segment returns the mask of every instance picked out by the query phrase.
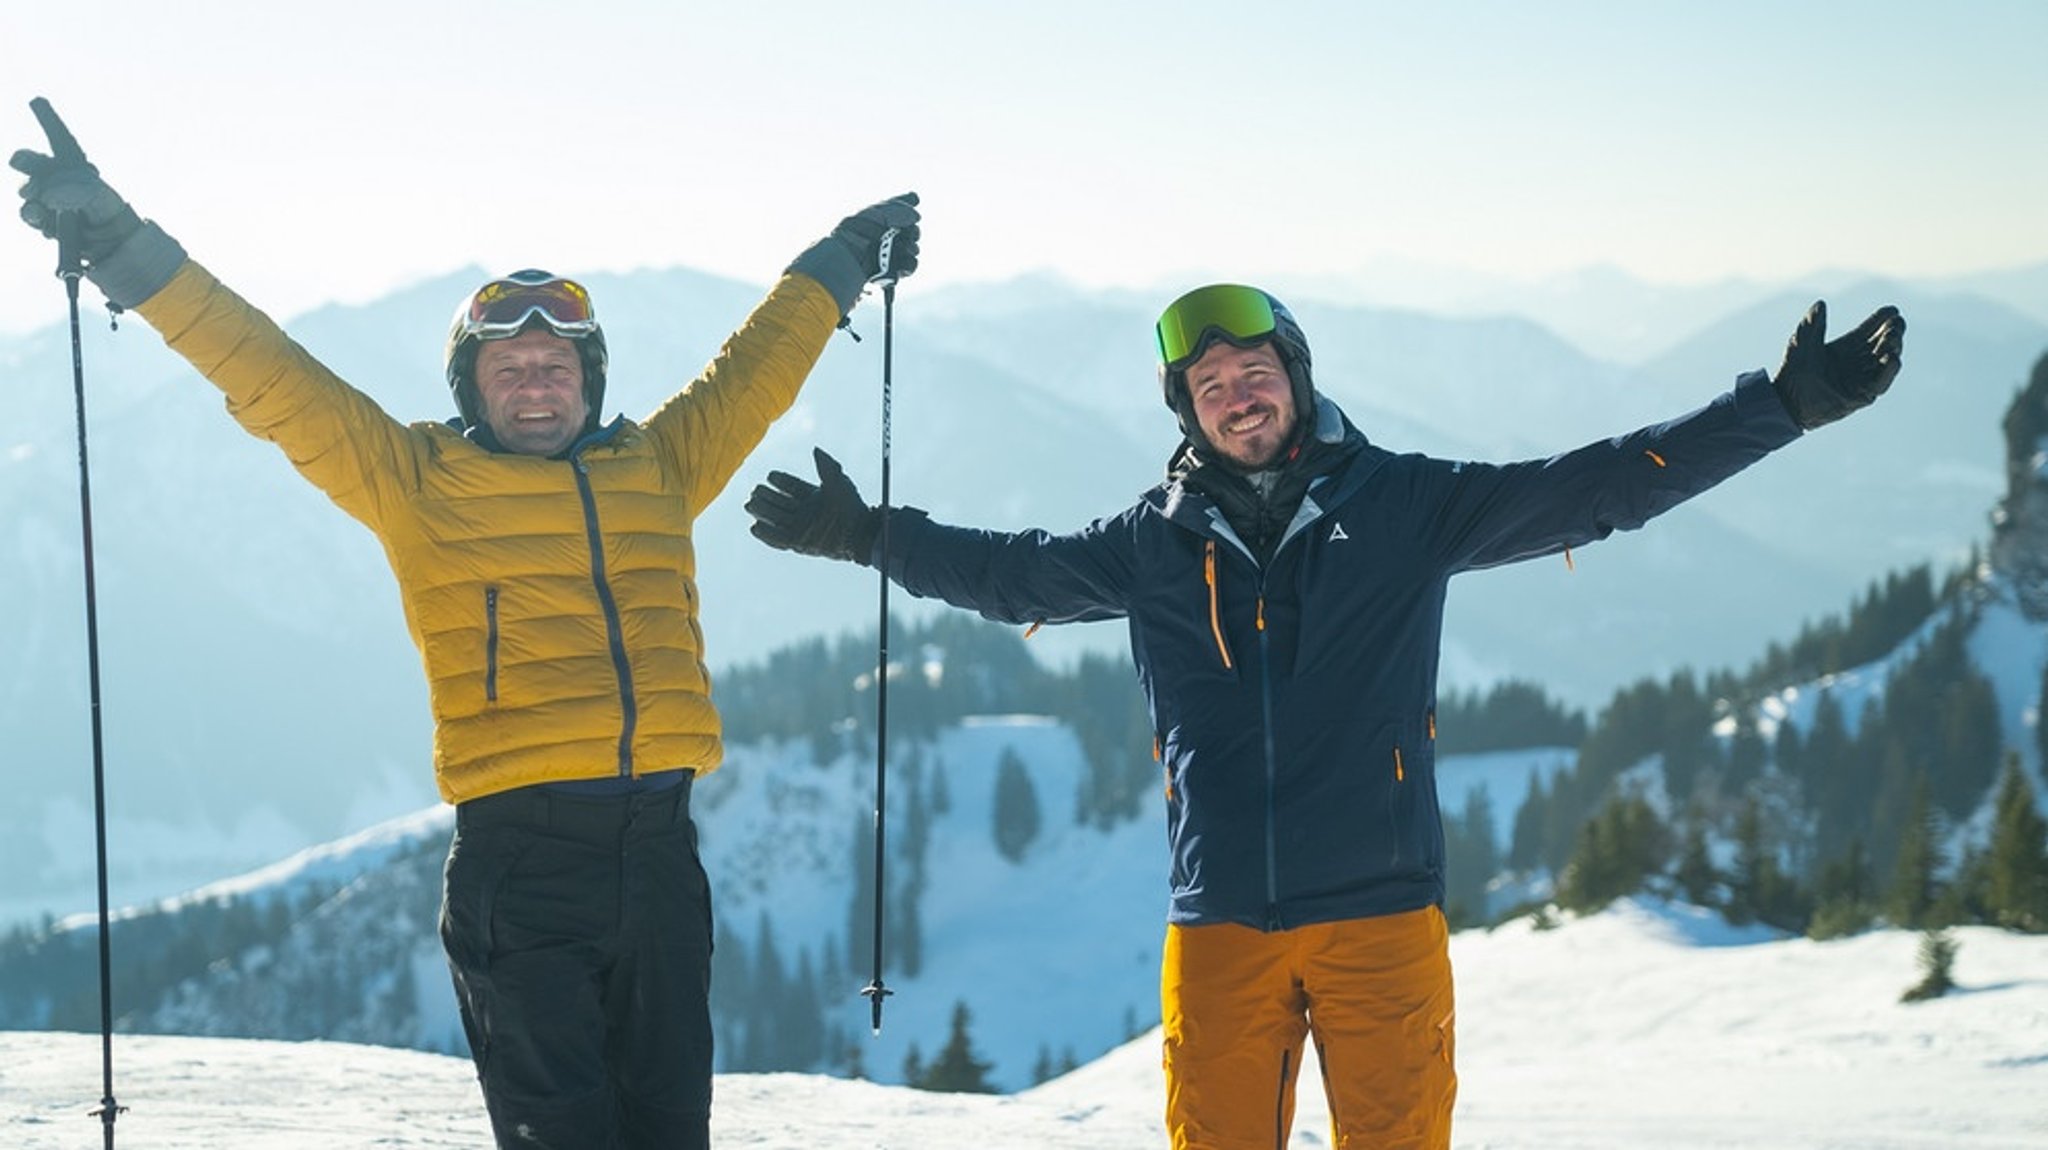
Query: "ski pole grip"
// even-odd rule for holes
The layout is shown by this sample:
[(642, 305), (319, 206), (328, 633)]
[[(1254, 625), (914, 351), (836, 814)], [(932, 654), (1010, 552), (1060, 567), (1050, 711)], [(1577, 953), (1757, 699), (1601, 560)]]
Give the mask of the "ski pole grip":
[[(82, 165), (92, 171), (82, 148), (47, 98), (38, 96), (30, 100), (30, 109), (43, 130), (51, 148), (51, 158), (60, 163)], [(78, 241), (81, 220), (77, 211), (58, 211), (57, 216), (57, 233), (59, 256), (56, 274), (62, 279), (75, 280), (83, 275), (83, 267)]]
[(79, 253), (79, 230), (81, 221), (78, 211), (62, 211), (57, 214), (57, 226), (58, 260), (55, 274), (62, 280), (75, 281), (83, 276), (82, 258)]
[(892, 269), (893, 242), (899, 231), (897, 227), (890, 227), (883, 232), (878, 242), (878, 272), (868, 282), (881, 284), (885, 286), (892, 285), (896, 279)]

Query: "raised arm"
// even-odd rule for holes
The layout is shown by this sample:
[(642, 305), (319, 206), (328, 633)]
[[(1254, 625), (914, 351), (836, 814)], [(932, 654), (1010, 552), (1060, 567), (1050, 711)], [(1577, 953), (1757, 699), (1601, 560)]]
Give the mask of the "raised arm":
[(648, 419), (649, 430), (667, 445), (666, 455), (679, 468), (692, 513), (702, 509), (718, 494), (772, 424), (793, 402), (835, 326), (842, 326), (866, 284), (880, 274), (884, 238), (890, 246), (890, 274), (899, 278), (916, 270), (920, 229), (916, 193), (906, 193), (855, 212), (798, 256), (766, 299), (727, 341), (709, 367)]
[(276, 443), (297, 469), (351, 515), (374, 525), (389, 492), (384, 483), (403, 482), (412, 441), (405, 430), (370, 399), (335, 376), (259, 310), (245, 302), (187, 257), (183, 247), (153, 222), (144, 220), (106, 182), (49, 103), (38, 99), (32, 105), (49, 141), (49, 152), (15, 151), (9, 164), (28, 177), (21, 188), (21, 219), (58, 243), (116, 308), (137, 310), (170, 346), (226, 394), (229, 412), (251, 433)]

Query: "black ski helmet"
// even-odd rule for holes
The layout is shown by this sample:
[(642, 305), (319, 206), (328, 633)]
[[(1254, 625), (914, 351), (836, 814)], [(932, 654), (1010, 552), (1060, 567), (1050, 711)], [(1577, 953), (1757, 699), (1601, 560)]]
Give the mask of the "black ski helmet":
[(1244, 349), (1270, 342), (1279, 354), (1290, 380), (1297, 420), (1304, 426), (1313, 425), (1315, 403), (1310, 350), (1300, 325), (1282, 302), (1261, 289), (1238, 284), (1211, 284), (1185, 293), (1164, 310), (1154, 327), (1160, 356), (1159, 377), (1165, 405), (1176, 414), (1183, 435), (1199, 443), (1204, 441), (1186, 385), (1185, 371), (1218, 339)]
[(444, 375), (465, 427), (482, 426), (484, 414), (475, 381), (475, 367), (480, 343), (485, 340), (507, 338), (540, 326), (576, 344), (583, 372), (587, 410), (584, 432), (597, 428), (605, 390), (608, 351), (587, 289), (577, 282), (537, 269), (524, 269), (485, 284), (467, 297), (455, 311), (444, 349)]

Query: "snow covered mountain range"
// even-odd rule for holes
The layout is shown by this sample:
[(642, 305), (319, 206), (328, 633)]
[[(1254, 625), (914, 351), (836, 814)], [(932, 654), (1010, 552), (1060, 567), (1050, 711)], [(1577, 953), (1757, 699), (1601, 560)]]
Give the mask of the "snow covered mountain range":
[[(1544, 562), (1464, 578), (1453, 591), (1444, 665), (1446, 687), (1524, 678), (1588, 708), (1634, 677), (1738, 664), (1898, 566), (1960, 563), (2001, 487), (1996, 420), (2032, 358), (2048, 345), (2048, 269), (1966, 283), (1887, 284), (1834, 273), (1811, 282), (1679, 292), (1596, 279), (1544, 297), (1543, 324), (1486, 310), (1494, 297), (1464, 295), (1442, 315), (1295, 297), (1315, 348), (1319, 383), (1378, 441), (1397, 447), (1487, 459), (1546, 454), (1699, 405), (1743, 369), (1772, 366), (1806, 301), (1825, 292), (1841, 324), (1879, 302), (1898, 301), (1912, 318), (1908, 372), (1881, 405), (1790, 449), (1642, 532), (1579, 552), (1575, 571)], [(218, 398), (133, 318), (113, 333), (89, 310), (84, 332), (91, 419), (113, 892), (120, 903), (160, 897), (432, 802), (424, 686), (376, 543), (222, 414)], [(896, 500), (986, 525), (1071, 527), (1119, 508), (1157, 476), (1173, 437), (1153, 380), (1148, 326), (1159, 301), (1036, 280), (902, 295), (898, 306), (894, 455)], [(0, 345), (15, 411), (0, 445), (0, 721), (0, 922), (73, 909), (91, 896), (93, 868), (76, 466), (67, 333), (55, 326)], [(707, 641), (715, 671), (810, 636), (868, 626), (873, 584), (864, 573), (769, 552), (746, 536), (738, 492), (729, 492), (698, 526)], [(755, 299), (758, 288), (673, 269), (591, 278), (614, 348), (611, 408), (641, 414), (702, 363)], [(361, 306), (325, 308), (292, 321), (293, 335), (403, 419), (438, 419), (448, 411), (437, 358), (447, 305), (483, 274), (472, 269)], [(873, 488), (879, 341), (834, 343), (795, 410), (777, 426), (739, 483), (808, 466), (808, 447), (823, 443)], [(1033, 644), (1048, 659), (1122, 648), (1117, 626), (1049, 630)], [(1603, 330), (1616, 336), (1596, 357), (1552, 333)]]
[[(868, 1035), (860, 922), (872, 766), (862, 749), (820, 755), (816, 739), (735, 744), (722, 771), (702, 781), (694, 801), (719, 918), (718, 1025), (729, 1129), (766, 1145), (800, 1145), (850, 1132), (884, 1146), (957, 1145), (971, 1127), (984, 1145), (1095, 1145), (1156, 1140), (1156, 971), (1164, 901), (1163, 836), (1150, 816), (1102, 828), (1071, 817), (1087, 766), (1075, 732), (1043, 715), (984, 714), (899, 745), (892, 779), (889, 1000), (882, 1034)], [(1963, 930), (1963, 996), (1905, 1008), (1913, 936), (1884, 930), (1823, 944), (1722, 927), (1690, 908), (1637, 901), (1551, 931), (1541, 917), (1457, 937), (1466, 1092), (1459, 1141), (1473, 1145), (2023, 1146), (2048, 1135), (2042, 1075), (2048, 1064), (2048, 945), (2037, 936)], [(428, 805), (282, 863), (123, 915), (116, 952), (166, 962), (151, 940), (204, 936), (255, 940), (194, 956), (174, 986), (116, 981), (123, 1031), (352, 1041), (457, 1052), (460, 1041), (432, 922), (450, 812)], [(1968, 657), (1995, 695), (1999, 738), (2043, 795), (2039, 724), (2048, 629), (2048, 382), (2040, 378), (2006, 413), (1990, 544), (1967, 593)], [(992, 1087), (1019, 1092), (1008, 1110), (986, 1110), (807, 1075), (740, 1073), (789, 1066), (894, 1083), (945, 1043), (956, 1006), (964, 1006)], [(1524, 788), (1572, 766), (1570, 748), (1445, 757), (1439, 766), (1445, 811), (1483, 785), (1503, 844)], [(1805, 730), (1826, 697), (1854, 722), (1930, 628), (1882, 659), (1764, 698), (1752, 719)], [(313, 1046), (283, 1054), (303, 1081), (339, 1074), (361, 1083), (363, 1110), (391, 1104), (383, 1055)], [(462, 1064), (406, 1064), (440, 1084), (416, 1145), (465, 1145), (471, 1113)], [(36, 1098), (0, 1119), (41, 1142), (53, 1079), (0, 1068), (0, 1095)], [(1030, 781), (1031, 831), (999, 849), (1003, 776), (1014, 768)], [(232, 1067), (249, 1056), (240, 1045), (159, 1046), (136, 1038), (152, 1070), (180, 1057)], [(0, 1045), (38, 1064), (78, 1066), (76, 1049), (53, 1037), (10, 1035)], [(30, 1026), (69, 1007), (10, 984), (5, 1026)], [(910, 674), (946, 675), (946, 651), (924, 650)], [(791, 1101), (835, 1114), (815, 1129), (788, 1117)], [(1954, 825), (1952, 846), (1982, 840), (1982, 818)], [(1310, 1109), (1293, 1145), (1322, 1145)], [(260, 1097), (215, 1105), (271, 1113)]]

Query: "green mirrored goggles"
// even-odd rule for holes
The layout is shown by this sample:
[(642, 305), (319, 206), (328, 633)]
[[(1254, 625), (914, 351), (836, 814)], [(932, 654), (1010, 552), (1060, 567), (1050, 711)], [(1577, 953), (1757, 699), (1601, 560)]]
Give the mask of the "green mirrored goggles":
[(1169, 368), (1178, 368), (1201, 351), (1212, 329), (1234, 342), (1255, 341), (1274, 334), (1277, 325), (1272, 299), (1257, 288), (1233, 284), (1215, 284), (1193, 290), (1171, 303), (1158, 320), (1156, 334), (1162, 362)]

